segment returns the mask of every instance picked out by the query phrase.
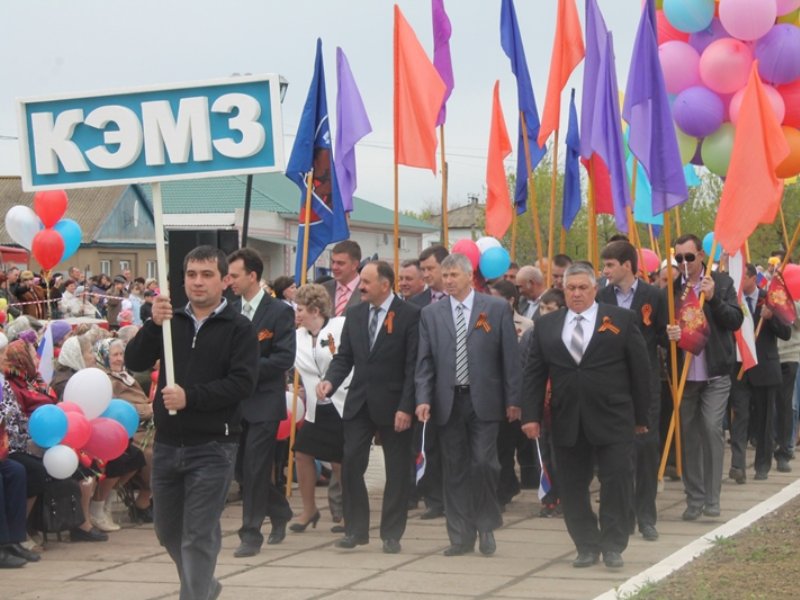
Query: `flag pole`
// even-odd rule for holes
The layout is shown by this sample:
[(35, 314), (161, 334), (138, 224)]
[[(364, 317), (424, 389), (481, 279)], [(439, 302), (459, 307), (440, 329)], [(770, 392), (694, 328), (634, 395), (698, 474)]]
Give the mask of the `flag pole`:
[(517, 232), (517, 225), (518, 227), (516, 206), (514, 202), (512, 202), (512, 231), (511, 248), (510, 257), (512, 261), (516, 261)]
[(557, 127), (554, 132), (553, 155), (553, 160), (551, 182), (551, 191), (548, 238), (548, 266), (546, 278), (546, 284), (548, 288), (552, 285), (552, 264), (554, 253), (555, 222), (556, 200), (557, 173), (558, 159), (558, 149), (559, 131)]
[(677, 236), (680, 237), (682, 236), (681, 227), (681, 223), (680, 216), (679, 207), (676, 206), (674, 209), (675, 215)]
[(587, 200), (588, 206), (587, 214), (588, 218), (587, 227), (587, 255), (588, 259), (593, 265), (596, 271), (598, 268), (598, 258), (595, 251), (594, 239), (596, 236), (596, 211), (595, 204), (592, 165), (591, 161), (588, 162), (589, 170), (588, 198)]
[(651, 249), (655, 251), (660, 262), (662, 260), (662, 256), (660, 251), (660, 247), (658, 243), (654, 234), (653, 225), (648, 223), (648, 228), (650, 240)]
[[(526, 163), (528, 178), (528, 206), (531, 211), (536, 245), (537, 259), (541, 259), (543, 250), (541, 237), (537, 194), (535, 185), (534, 172), (531, 166), (531, 154), (529, 140), (527, 134), (527, 127), (524, 112), (520, 110), (520, 122), (523, 133), (523, 143), (526, 159)], [(516, 214), (516, 206), (514, 211)]]
[(638, 169), (638, 160), (634, 155), (633, 162), (633, 169), (631, 181), (631, 205), (626, 207), (626, 211), (629, 225), (629, 229), (631, 241), (636, 247), (639, 258), (639, 270), (646, 281), (647, 279), (647, 274), (644, 263), (644, 256), (641, 242), (633, 213), (633, 206), (635, 206)]
[(779, 212), (781, 220), (783, 239), (784, 239), (785, 247), (788, 251), (789, 245), (789, 241), (787, 228), (786, 224), (785, 217), (782, 205), (779, 205)]
[[(293, 449), (296, 436), (296, 419), (297, 401), (299, 393), (299, 372), (296, 368), (294, 371), (291, 413), (288, 417), (290, 422), (289, 449), (287, 467), (286, 498), (291, 497), (294, 465), (294, 453)], [(313, 187), (313, 177), (314, 171), (313, 165), (306, 178), (306, 200), (304, 210), (304, 230), (302, 254), (302, 262), (303, 268), (300, 274), (300, 280), (301, 286), (307, 283), (310, 230), (311, 203)]]
[[(397, 161), (395, 161), (394, 168), (394, 231), (393, 235), (394, 245), (394, 272), (395, 274), (399, 273), (399, 180), (399, 171)], [(397, 294), (399, 285), (398, 277), (395, 277), (395, 283), (394, 290)]]
[(447, 199), (448, 191), (448, 174), (445, 151), (445, 140), (444, 123), (439, 126), (441, 142), (441, 149), (440, 153), (441, 157), (442, 189), (442, 219), (441, 223), (442, 229), (441, 235), (442, 245), (449, 249), (448, 203)]
[(560, 253), (566, 253), (566, 238), (567, 230), (562, 226), (560, 231), (559, 250)]

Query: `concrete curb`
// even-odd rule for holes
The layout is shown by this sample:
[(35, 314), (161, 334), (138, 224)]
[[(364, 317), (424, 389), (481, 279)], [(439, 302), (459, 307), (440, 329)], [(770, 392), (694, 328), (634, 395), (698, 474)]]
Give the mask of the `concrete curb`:
[(635, 593), (646, 584), (659, 581), (682, 567), (714, 546), (714, 541), (718, 538), (725, 538), (733, 536), (763, 517), (776, 510), (789, 501), (800, 495), (800, 480), (797, 480), (774, 495), (675, 552), (661, 561), (629, 579), (620, 585), (596, 596), (594, 600), (619, 600)]

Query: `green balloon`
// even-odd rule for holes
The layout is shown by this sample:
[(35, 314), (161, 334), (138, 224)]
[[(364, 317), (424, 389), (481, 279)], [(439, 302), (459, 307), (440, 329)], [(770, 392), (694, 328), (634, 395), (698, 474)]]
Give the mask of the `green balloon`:
[(726, 176), (730, 161), (735, 135), (735, 127), (730, 123), (723, 123), (716, 131), (704, 139), (701, 149), (701, 155), (704, 164), (711, 172), (723, 177)]
[(777, 18), (777, 23), (796, 24), (800, 21), (800, 8)]
[(689, 163), (694, 156), (697, 148), (698, 140), (697, 138), (687, 135), (677, 127), (675, 128), (681, 160), (684, 165)]

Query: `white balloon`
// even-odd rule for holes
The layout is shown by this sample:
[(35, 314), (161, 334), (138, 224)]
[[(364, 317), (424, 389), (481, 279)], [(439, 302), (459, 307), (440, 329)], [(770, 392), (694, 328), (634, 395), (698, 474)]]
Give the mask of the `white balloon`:
[(91, 420), (101, 415), (108, 407), (113, 395), (111, 382), (107, 374), (98, 368), (86, 368), (75, 373), (68, 381), (64, 391), (64, 401), (73, 402), (82, 408), (87, 419)]
[[(305, 415), (305, 405), (303, 399), (298, 394), (297, 401), (297, 413), (295, 416), (295, 421), (296, 423), (304, 419)], [(292, 404), (293, 392), (287, 390), (286, 395), (286, 405), (287, 413), (292, 411)]]
[(494, 247), (501, 247), (501, 243), (497, 240), (495, 238), (486, 236), (479, 238), (476, 243), (482, 255), (487, 249)]
[(32, 246), (33, 239), (38, 232), (44, 228), (39, 218), (31, 208), (21, 205), (15, 205), (7, 213), (5, 217), (5, 224), (7, 232), (12, 239), (23, 247), (30, 251)]
[(78, 466), (79, 460), (75, 451), (68, 446), (58, 444), (46, 450), (43, 456), (43, 463), (48, 474), (55, 479), (66, 479), (72, 476), (75, 472)]

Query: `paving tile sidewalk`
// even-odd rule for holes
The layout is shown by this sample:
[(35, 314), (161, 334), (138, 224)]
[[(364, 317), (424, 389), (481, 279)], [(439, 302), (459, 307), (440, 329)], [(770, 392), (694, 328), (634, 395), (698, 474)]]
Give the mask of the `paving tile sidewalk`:
[[(638, 534), (631, 537), (623, 569), (611, 572), (602, 565), (578, 571), (570, 566), (575, 553), (561, 518), (538, 518), (539, 506), (535, 490), (524, 491), (507, 508), (504, 527), (496, 532), (497, 552), (493, 557), (471, 556), (445, 558), (440, 552), (448, 545), (443, 519), (424, 521), (418, 518), (422, 509), (411, 512), (400, 555), (384, 555), (375, 528), (371, 544), (348, 551), (332, 547), (339, 535), (329, 532), (333, 524), (326, 510), (317, 528), (298, 534), (289, 532), (285, 541), (278, 546), (265, 546), (259, 555), (246, 559), (233, 558), (242, 505), (230, 503), (222, 516), (223, 544), (216, 573), (224, 586), (221, 599), (277, 597), (283, 600), (327, 598), (349, 600), (385, 598), (424, 600), (430, 599), (501, 598), (579, 599), (592, 598), (615, 587), (699, 537), (769, 497), (798, 478), (797, 469), (790, 474), (771, 472), (768, 481), (749, 481), (742, 486), (726, 478), (723, 482), (721, 518), (687, 523), (680, 519), (685, 507), (681, 482), (667, 481), (658, 498), (660, 540), (647, 543)], [(158, 544), (151, 526), (130, 526), (121, 515), (123, 530), (110, 534), (110, 542), (94, 544), (49, 543), (40, 562), (2, 573), (0, 597), (18, 600), (173, 600), (177, 598), (177, 576), (169, 557)], [(372, 523), (376, 528), (380, 506), (380, 495), (372, 495)], [(327, 507), (324, 488), (319, 488), (319, 507)], [(291, 503), (298, 513), (301, 501), (295, 494)]]

